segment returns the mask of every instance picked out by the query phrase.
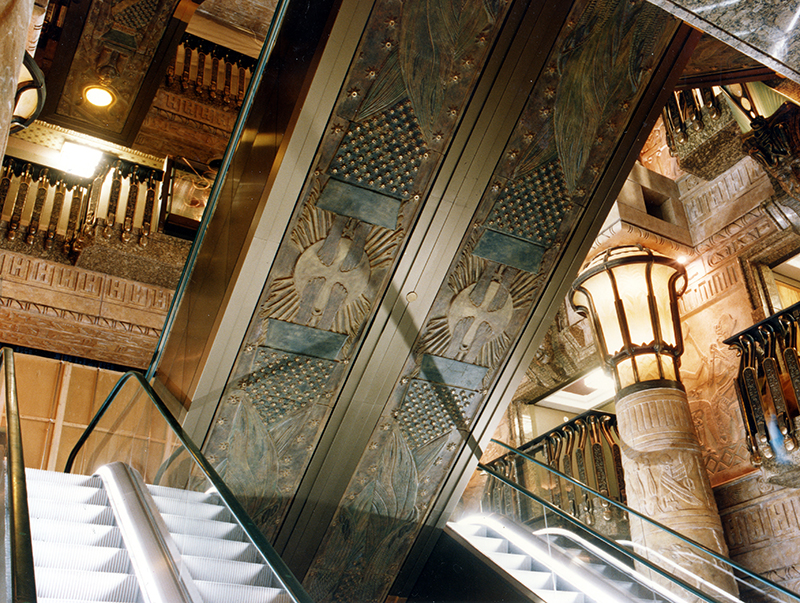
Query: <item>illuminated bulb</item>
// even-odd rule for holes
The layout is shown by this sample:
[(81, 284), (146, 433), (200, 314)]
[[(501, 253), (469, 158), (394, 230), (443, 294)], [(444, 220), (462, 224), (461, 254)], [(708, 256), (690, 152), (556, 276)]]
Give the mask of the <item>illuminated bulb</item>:
[(73, 174), (83, 177), (91, 177), (94, 173), (98, 164), (102, 157), (102, 151), (92, 148), (66, 141), (62, 148), (60, 158), (60, 169)]
[(585, 385), (595, 390), (608, 389), (614, 390), (614, 382), (606, 373), (602, 368), (598, 368), (587, 375), (584, 379)]
[(113, 95), (105, 88), (98, 86), (92, 86), (84, 90), (84, 98), (91, 104), (98, 107), (105, 107), (111, 104), (114, 99)]
[(681, 264), (685, 265), (688, 261), (688, 260), (687, 256), (681, 255), (675, 260)]

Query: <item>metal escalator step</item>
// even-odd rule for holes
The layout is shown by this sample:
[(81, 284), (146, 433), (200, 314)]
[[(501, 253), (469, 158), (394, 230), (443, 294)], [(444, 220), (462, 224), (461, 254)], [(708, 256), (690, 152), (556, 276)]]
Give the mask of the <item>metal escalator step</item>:
[(474, 547), (485, 553), (494, 552), (500, 552), (505, 553), (508, 549), (508, 543), (504, 538), (480, 537), (479, 536), (468, 538)]
[(547, 603), (584, 603), (585, 600), (584, 593), (573, 591), (544, 590), (534, 589), (533, 592)]
[(220, 497), (215, 491), (203, 492), (168, 487), (155, 485), (147, 485), (147, 487), (153, 497), (173, 498), (193, 502), (199, 502), (213, 504), (218, 504), (220, 501)]
[(33, 541), (46, 541), (93, 546), (102, 546), (118, 548), (123, 548), (121, 533), (118, 527), (103, 525), (86, 525), (66, 523), (43, 519), (31, 521), (31, 532)]
[(220, 521), (231, 521), (231, 514), (225, 506), (200, 502), (189, 502), (174, 498), (158, 496), (152, 496), (160, 512), (170, 514), (188, 516), (201, 519), (208, 519)]
[(221, 540), (213, 538), (180, 534), (175, 533), (172, 537), (182, 555), (214, 557), (216, 559), (260, 563), (262, 559), (256, 548), (250, 543), (246, 541), (230, 540)]
[(485, 526), (474, 524), (455, 524), (453, 527), (456, 531), (469, 540), (473, 537), (487, 537), (487, 529)]
[(195, 580), (195, 583), (205, 603), (292, 603), (291, 597), (284, 591), (272, 588), (224, 584), (199, 580)]
[[(98, 603), (95, 601), (84, 599), (71, 599), (53, 598), (49, 598), (37, 597), (37, 603)], [(141, 603), (140, 601), (135, 599), (121, 602), (122, 603)]]
[(498, 565), (507, 570), (531, 570), (531, 559), (528, 555), (510, 553), (496, 552), (490, 552), (485, 554)]
[(178, 515), (166, 514), (161, 514), (169, 531), (172, 535), (176, 533), (232, 540), (242, 540), (244, 537), (244, 532), (238, 524), (227, 522), (192, 518)]
[(27, 482), (28, 499), (33, 499), (56, 500), (62, 502), (68, 502), (84, 504), (91, 504), (104, 505), (108, 503), (107, 493), (101, 488), (89, 486), (73, 485), (66, 487), (44, 481), (31, 481)]
[(214, 582), (255, 586), (268, 586), (272, 577), (272, 572), (264, 564), (224, 560), (208, 557), (193, 556), (184, 554), (182, 557), (193, 579)]
[(28, 468), (26, 471), (26, 482), (42, 482), (52, 484), (59, 484), (69, 486), (77, 485), (78, 486), (87, 486), (97, 488), (102, 488), (102, 480), (97, 476), (89, 476), (78, 474), (72, 474)]
[(54, 500), (38, 499), (29, 499), (29, 511), (31, 520), (40, 519), (71, 523), (106, 525), (114, 525), (114, 518), (112, 510), (109, 506), (73, 503), (65, 503)]
[(544, 572), (516, 569), (508, 569), (508, 573), (530, 590), (532, 590), (552, 588), (552, 574), (548, 572)]
[(40, 541), (34, 541), (33, 546), (34, 563), (36, 567), (102, 572), (123, 573), (131, 573), (131, 568), (130, 558), (126, 550), (121, 548), (77, 545)]
[(112, 603), (137, 600), (139, 589), (135, 576), (130, 574), (94, 572), (56, 569), (48, 568), (36, 568), (36, 575), (37, 597), (75, 600), (100, 601)]

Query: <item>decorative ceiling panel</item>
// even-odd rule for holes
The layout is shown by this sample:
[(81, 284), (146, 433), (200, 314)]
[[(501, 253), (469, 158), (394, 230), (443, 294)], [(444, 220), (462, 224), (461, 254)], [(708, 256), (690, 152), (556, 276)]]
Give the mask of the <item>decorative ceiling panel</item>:
[[(121, 136), (125, 128), (168, 24), (180, 0), (93, 0), (86, 14), (80, 39), (73, 56), (62, 88), (55, 91), (59, 98), (53, 119), (65, 119), (74, 126), (84, 123), (88, 129)], [(112, 92), (116, 100), (107, 107), (96, 107), (82, 100), (84, 89), (89, 86), (102, 84)], [(71, 26), (79, 26), (80, 22), (72, 22)]]

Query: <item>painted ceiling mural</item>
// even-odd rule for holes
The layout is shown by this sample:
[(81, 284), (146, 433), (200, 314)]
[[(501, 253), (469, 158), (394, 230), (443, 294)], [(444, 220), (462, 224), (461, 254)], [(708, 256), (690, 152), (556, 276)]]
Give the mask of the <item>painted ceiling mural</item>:
[[(518, 337), (583, 207), (592, 194), (655, 67), (677, 29), (677, 22), (646, 2), (626, 0), (576, 1), (508, 145), (439, 293), (304, 581), (313, 599), (323, 601), (383, 600), (454, 460), (463, 446), (514, 340)], [(392, 267), (477, 78), (478, 70), (508, 8), (503, 2), (453, 0), (440, 2), (386, 0), (376, 5), (302, 199), (297, 208), (289, 241), (280, 249), (204, 450), (267, 536), (275, 535), (327, 420), (364, 327), (386, 289)]]

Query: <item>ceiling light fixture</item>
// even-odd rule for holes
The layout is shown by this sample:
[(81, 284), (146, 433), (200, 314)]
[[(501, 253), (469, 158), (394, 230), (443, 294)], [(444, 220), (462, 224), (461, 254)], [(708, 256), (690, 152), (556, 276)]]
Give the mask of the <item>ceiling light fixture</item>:
[(60, 156), (60, 163), (59, 167), (64, 171), (83, 177), (92, 177), (103, 155), (102, 151), (65, 140)]
[(106, 107), (112, 104), (115, 100), (113, 94), (105, 87), (95, 85), (87, 87), (84, 91), (84, 98), (91, 104), (98, 107)]

